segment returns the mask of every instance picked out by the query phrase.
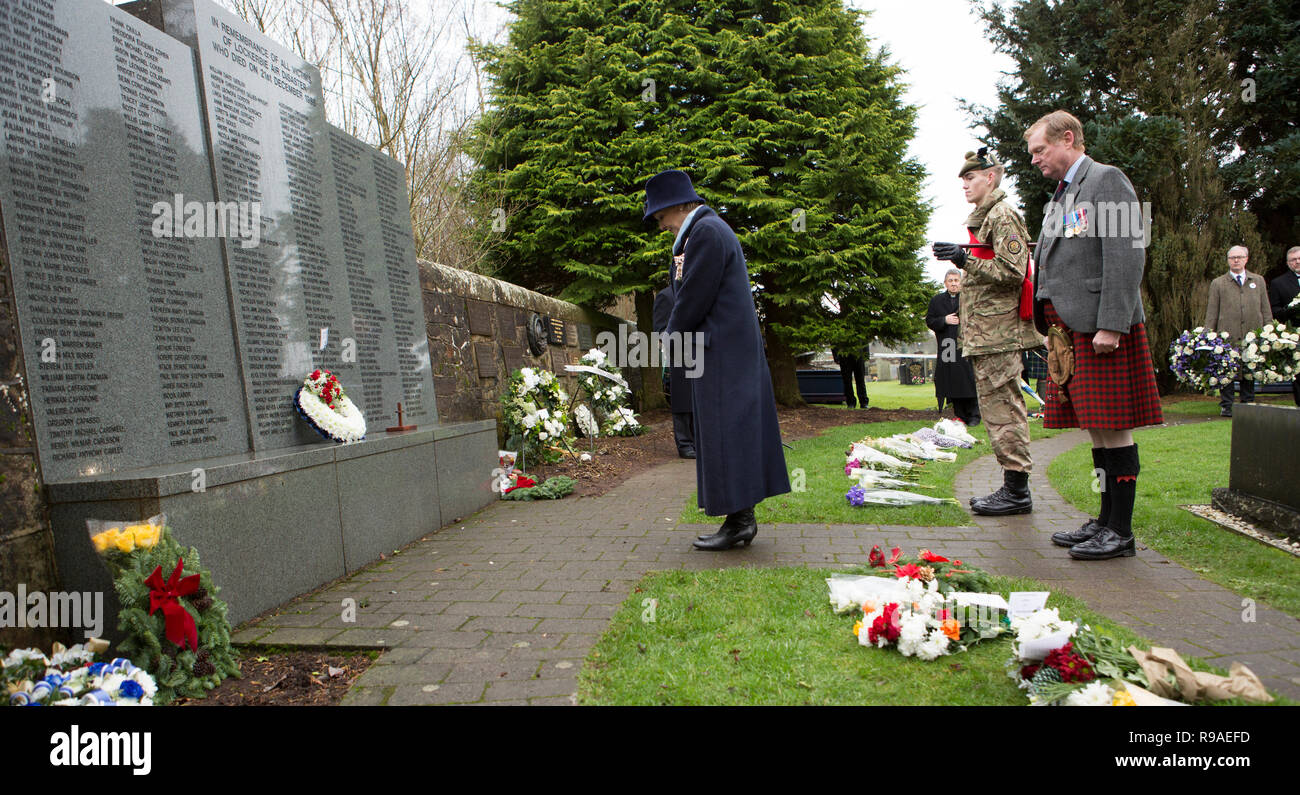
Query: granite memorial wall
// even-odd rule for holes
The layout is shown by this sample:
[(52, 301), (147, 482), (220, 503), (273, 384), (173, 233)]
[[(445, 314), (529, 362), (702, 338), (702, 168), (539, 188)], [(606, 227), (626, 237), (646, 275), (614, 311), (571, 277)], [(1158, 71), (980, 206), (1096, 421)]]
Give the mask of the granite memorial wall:
[[(80, 524), (85, 517), (133, 518), (168, 509), (181, 540), (199, 546), (216, 574), (225, 574), (255, 597), (228, 599), (238, 621), (439, 527), (442, 505), (461, 515), (490, 501), (489, 472), (436, 460), (438, 446), (491, 463), (496, 446), (493, 422), (439, 426), (403, 165), (326, 123), (318, 70), (209, 0), (154, 0), (163, 31), (101, 0), (6, 0), (0, 4), (0, 209), (39, 461), (63, 580), (76, 579), (93, 559)], [(342, 448), (324, 441), (295, 414), (290, 401), (305, 375), (318, 366), (334, 370), (368, 421), (368, 439)], [(318, 538), (276, 536), (313, 503), (340, 518)], [(322, 549), (254, 576), (246, 573), (251, 553), (266, 557), (293, 541)], [(415, 432), (385, 435), (400, 402)], [(241, 520), (256, 522), (262, 539), (232, 538)], [(378, 533), (361, 527), (397, 513)]]

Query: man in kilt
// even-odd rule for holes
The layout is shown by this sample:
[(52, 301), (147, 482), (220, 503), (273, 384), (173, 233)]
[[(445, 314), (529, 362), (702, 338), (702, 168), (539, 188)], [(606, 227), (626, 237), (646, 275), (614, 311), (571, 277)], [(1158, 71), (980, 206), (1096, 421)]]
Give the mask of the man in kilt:
[[(1048, 386), (1045, 428), (1086, 428), (1092, 438), (1094, 471), (1103, 474), (1100, 513), (1077, 530), (1053, 534), (1053, 543), (1070, 549), (1072, 559), (1093, 560), (1136, 555), (1132, 518), (1140, 464), (1131, 429), (1163, 422), (1145, 330), (1140, 288), (1145, 261), (1145, 237), (1136, 193), (1127, 177), (1117, 168), (1095, 162), (1084, 153), (1083, 130), (1078, 118), (1060, 109), (1040, 118), (1024, 134), (1033, 165), (1058, 184), (1046, 215), (1036, 252), (1035, 291), (1035, 325), (1039, 332), (1047, 334), (1051, 375)], [(1113, 221), (1101, 229), (1097, 221), (1104, 212)], [(1113, 223), (1123, 205), (1127, 223)]]

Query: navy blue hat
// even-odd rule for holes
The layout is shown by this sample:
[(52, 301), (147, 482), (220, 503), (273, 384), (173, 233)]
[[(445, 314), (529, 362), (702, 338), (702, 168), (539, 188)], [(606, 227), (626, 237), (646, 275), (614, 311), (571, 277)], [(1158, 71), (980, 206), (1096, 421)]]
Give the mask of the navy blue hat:
[(696, 194), (689, 176), (684, 172), (679, 170), (665, 170), (649, 179), (645, 186), (645, 211), (642, 222), (649, 221), (655, 213), (670, 207), (691, 202), (705, 203), (703, 199)]

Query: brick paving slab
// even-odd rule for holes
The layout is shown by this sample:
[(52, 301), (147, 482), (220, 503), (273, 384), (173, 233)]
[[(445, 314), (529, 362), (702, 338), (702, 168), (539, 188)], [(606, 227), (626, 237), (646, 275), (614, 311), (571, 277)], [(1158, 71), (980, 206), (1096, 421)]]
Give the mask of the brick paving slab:
[[(346, 638), (390, 649), (355, 683), (344, 704), (573, 704), (581, 663), (637, 580), (650, 571), (793, 565), (834, 568), (864, 563), (871, 546), (921, 548), (972, 559), (993, 573), (1037, 578), (1154, 640), (1227, 667), (1235, 659), (1252, 666), (1271, 690), (1300, 698), (1300, 621), (1259, 605), (1253, 625), (1241, 621), (1241, 597), (1141, 546), (1137, 558), (1080, 563), (1049, 542), (1052, 531), (1075, 528), (1086, 518), (1048, 487), (1044, 473), (1051, 458), (1088, 438), (1078, 431), (1033, 443), (1035, 512), (1019, 517), (973, 517), (971, 525), (959, 527), (807, 524), (763, 525), (754, 545), (719, 555), (692, 550), (694, 535), (715, 529), (717, 524), (678, 524), (679, 511), (695, 485), (694, 462), (671, 462), (637, 475), (599, 498), (574, 498), (548, 503), (500, 502), (319, 593), (287, 606), (284, 613), (236, 633), (237, 642), (335, 644)], [(958, 501), (994, 490), (1002, 478), (993, 456), (982, 456), (959, 472), (954, 479)], [(344, 624), (340, 605), (343, 598), (358, 599), (357, 622)]]

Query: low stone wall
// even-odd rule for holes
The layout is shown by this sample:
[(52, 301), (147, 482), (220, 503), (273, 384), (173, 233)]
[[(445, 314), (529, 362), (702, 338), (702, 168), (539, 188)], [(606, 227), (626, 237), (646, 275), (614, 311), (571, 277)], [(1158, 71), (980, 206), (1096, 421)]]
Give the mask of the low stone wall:
[[(546, 368), (567, 379), (565, 388), (572, 393), (575, 379), (565, 375), (564, 365), (577, 363), (582, 354), (595, 345), (594, 339), (602, 330), (616, 333), (622, 319), (549, 297), (498, 279), (425, 261), (419, 263), (439, 419), (445, 423), (494, 418), (500, 420), (499, 391), (513, 370), (525, 367)], [(550, 342), (541, 355), (531, 353), (527, 332), (528, 323), (534, 314), (563, 324), (563, 342)], [(623, 372), (634, 392), (639, 390), (640, 372), (633, 367)]]
[[(7, 249), (0, 230), (0, 591), (14, 593), (21, 584), (28, 592), (57, 590), (58, 581), (46, 507), (42, 498), (27, 391), (23, 378), (24, 367), (18, 333), (9, 265), (4, 253)], [(63, 639), (71, 635), (43, 628), (12, 627), (0, 626), (0, 647), (48, 646), (54, 639)]]

